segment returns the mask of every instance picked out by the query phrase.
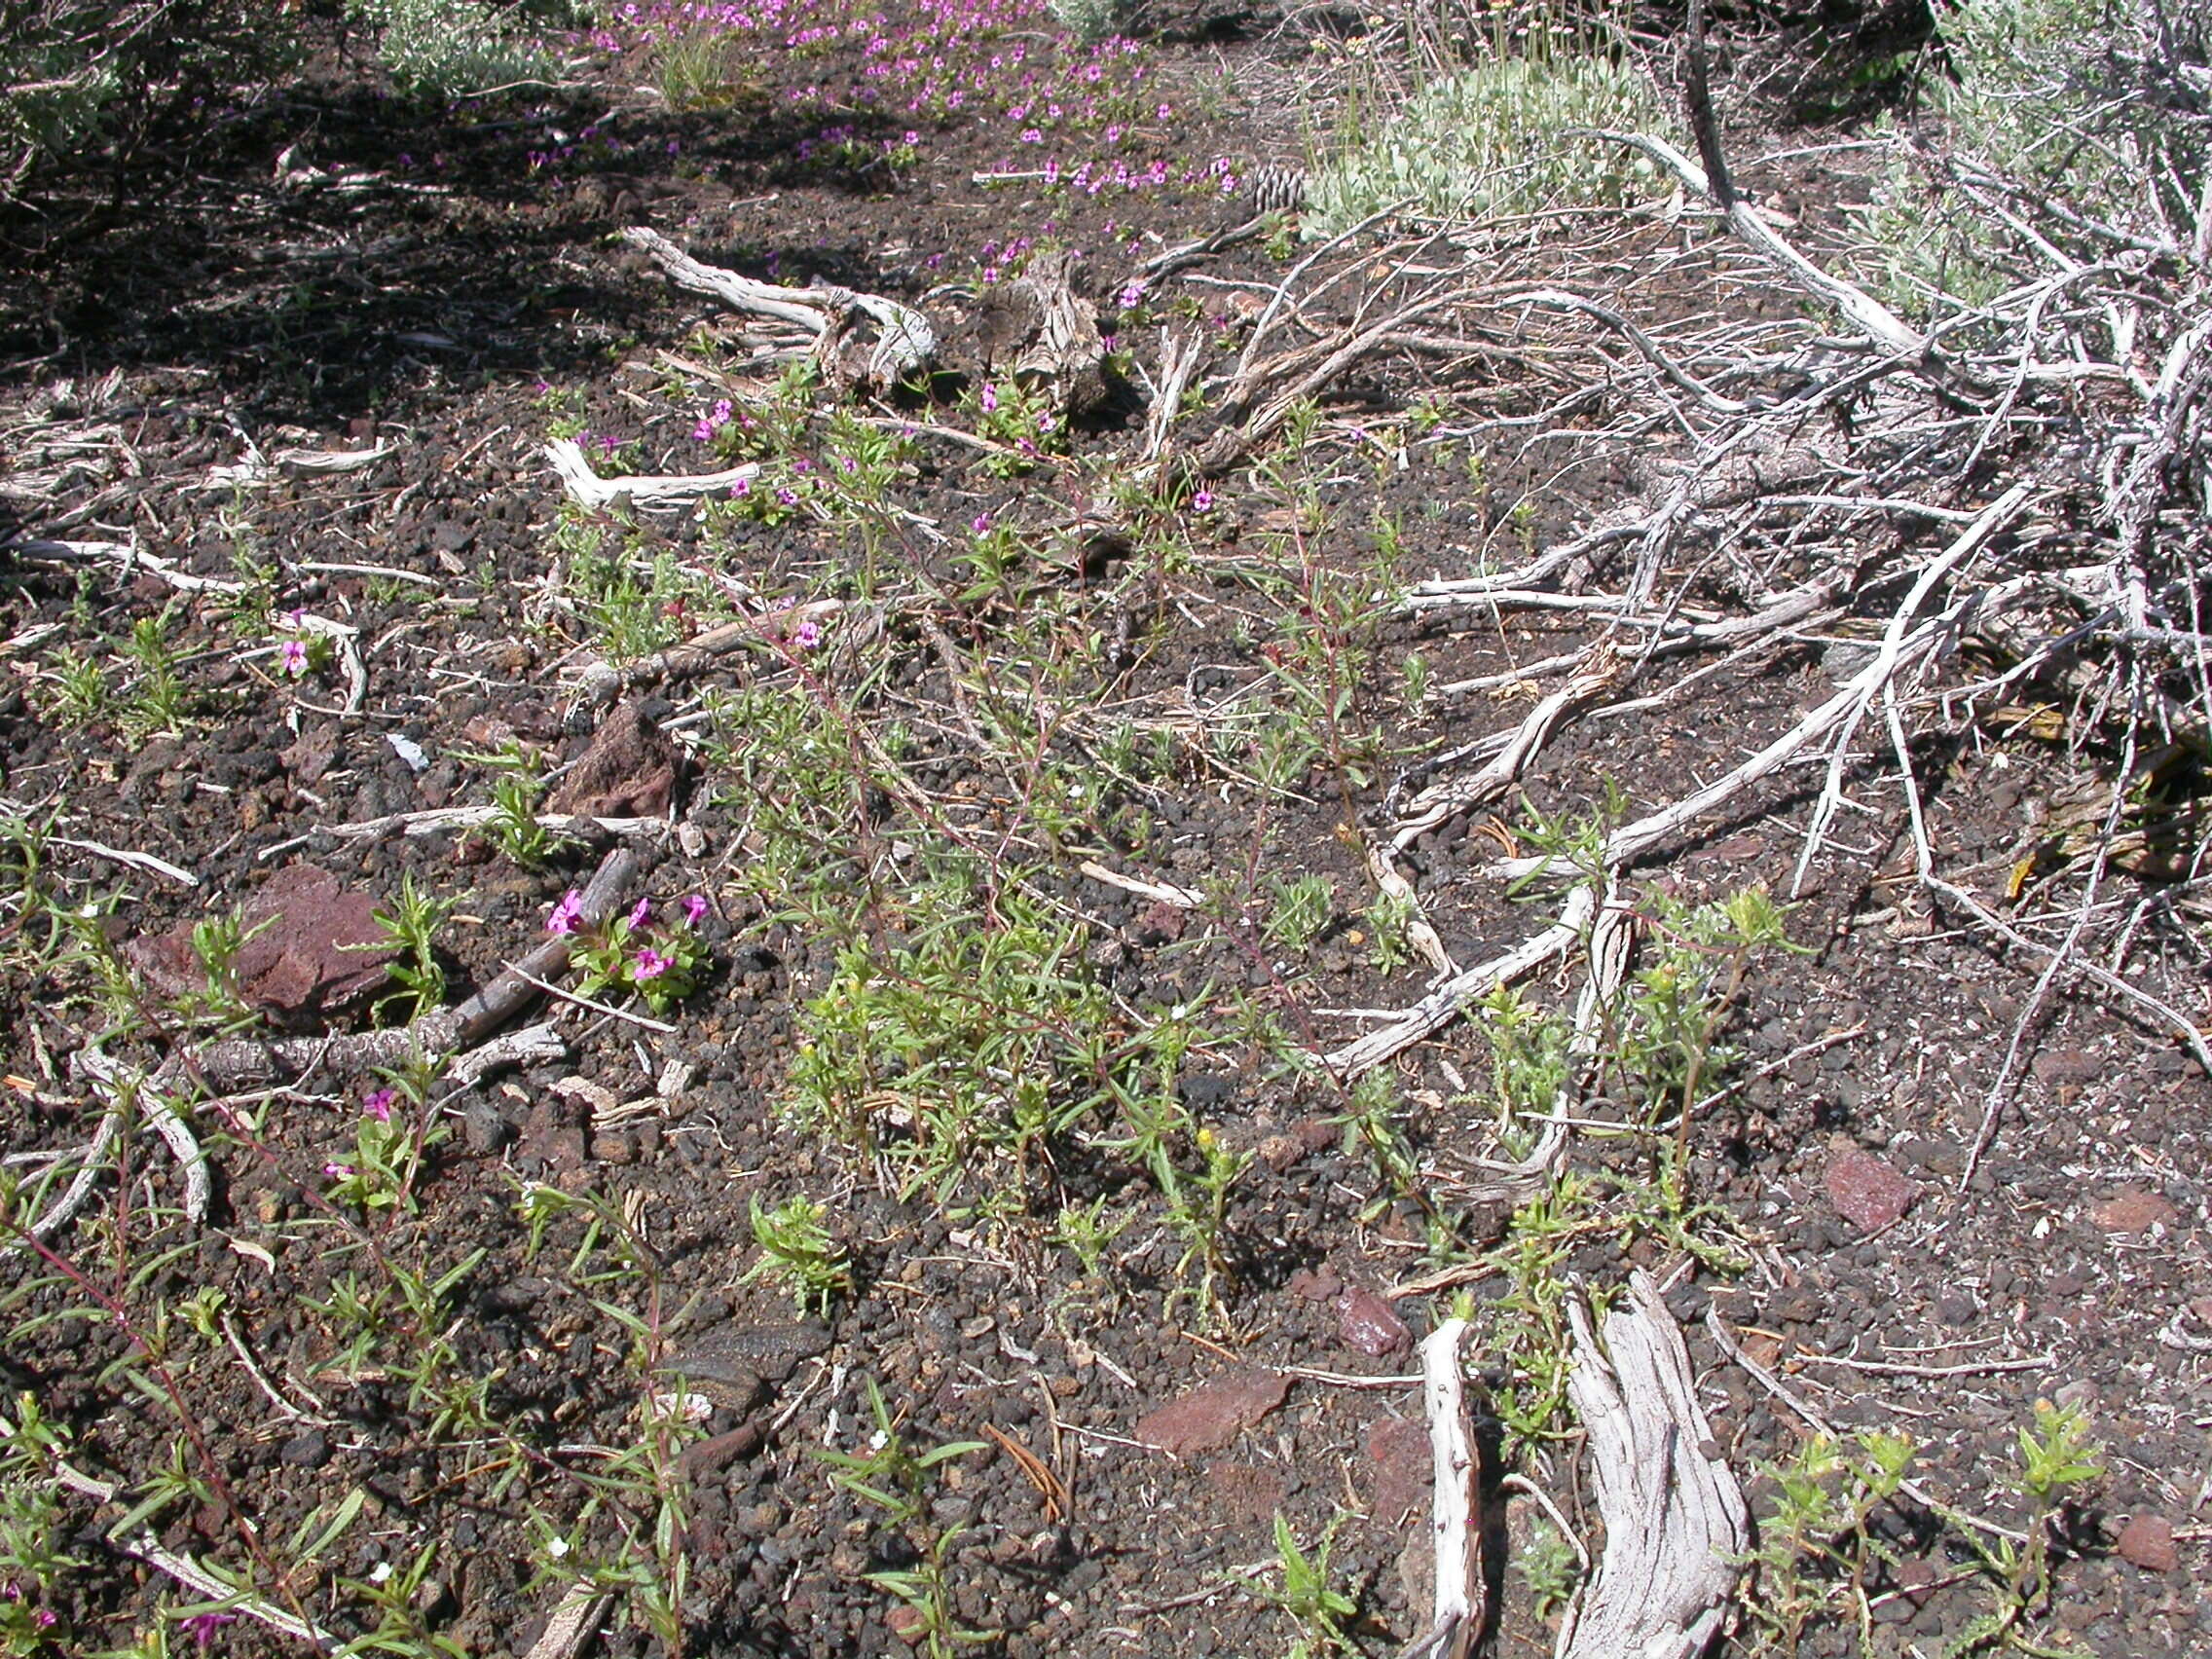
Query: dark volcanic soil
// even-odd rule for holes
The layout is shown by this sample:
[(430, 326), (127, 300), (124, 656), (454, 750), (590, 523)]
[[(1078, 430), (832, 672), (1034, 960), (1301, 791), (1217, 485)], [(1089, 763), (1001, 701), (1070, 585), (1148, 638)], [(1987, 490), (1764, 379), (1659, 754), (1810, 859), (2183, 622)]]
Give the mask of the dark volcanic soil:
[[(1493, 1545), (1494, 1652), (1549, 1653), (1561, 1612), (1530, 1554), (1560, 1556), (1531, 1492), (1600, 1547), (1573, 1423), (1517, 1433), (1505, 1399), (1536, 1389), (1515, 1260), (1566, 1288), (1649, 1271), (1682, 1321), (1704, 1406), (1758, 1517), (1781, 1501), (1770, 1468), (1801, 1455), (1807, 1422), (1708, 1332), (1716, 1311), (1748, 1358), (1838, 1432), (1912, 1437), (1928, 1492), (2001, 1530), (2028, 1526), (2015, 1440), (2037, 1400), (2079, 1406), (2104, 1469), (2056, 1520), (2056, 1586), (2028, 1628), (2050, 1648), (2117, 1656), (2212, 1650), (2204, 1601), (2211, 1088), (2163, 1032), (2065, 981), (2040, 994), (2044, 958), (1931, 908), (1886, 743), (1862, 733), (1851, 799), (1785, 918), (1788, 944), (1750, 957), (1679, 1166), (1688, 1203), (1712, 1207), (1661, 1225), (1640, 1198), (1673, 1131), (1578, 1139), (1582, 1207), (1542, 1235), (1495, 1198), (1493, 1014), (1449, 1024), (1382, 1073), (1403, 1179), (1352, 1123), (1361, 1100), (1293, 1053), (1333, 1049), (1427, 987), (1419, 958), (1382, 953), (1360, 847), (1448, 752), (1512, 728), (1549, 687), (1527, 665), (1581, 648), (1599, 626), (1573, 611), (1412, 613), (1374, 600), (1537, 554), (1646, 487), (1678, 440), (1597, 455), (1575, 413), (1515, 426), (1562, 395), (1552, 359), (1518, 345), (1471, 370), (1381, 357), (1322, 388), (1323, 420), (1271, 469), (1119, 510), (1141, 534), (1093, 546), (1086, 529), (1127, 482), (1165, 328), (1230, 366), (1304, 247), (1258, 238), (1134, 289), (1145, 259), (1244, 218), (1248, 175), (1301, 158), (1290, 93), (1331, 84), (1289, 35), (1241, 38), (1231, 21), (1089, 54), (1046, 15), (955, 24), (933, 12), (911, 56), (871, 52), (861, 31), (764, 50), (723, 107), (672, 114), (629, 38), (606, 37), (592, 92), (445, 113), (313, 84), (236, 121), (233, 136), (145, 213), (71, 226), (68, 213), (9, 225), (0, 496), (5, 647), (8, 1084), (0, 1138), (34, 1215), (58, 1196), (107, 1107), (89, 1055), (132, 1067), (200, 1051), (215, 1035), (187, 930), (159, 982), (140, 944), (245, 903), (300, 865), (389, 905), (409, 882), (452, 910), (436, 938), (446, 1002), (458, 1002), (545, 940), (547, 915), (614, 845), (603, 832), (533, 864), (496, 827), (369, 822), (491, 803), (505, 761), (534, 756), (554, 786), (593, 743), (592, 664), (642, 656), (742, 615), (758, 636), (694, 673), (641, 681), (623, 700), (674, 741), (675, 774), (632, 754), (579, 810), (660, 822), (629, 830), (646, 899), (705, 902), (692, 992), (658, 1011), (606, 988), (550, 1020), (558, 1052), (397, 1107), (440, 1130), (417, 1169), (369, 1203), (360, 1134), (376, 1078), (321, 1067), (266, 1086), (166, 1074), (205, 1150), (212, 1194), (188, 1222), (178, 1166), (157, 1136), (117, 1141), (116, 1174), (3, 1276), (12, 1334), (0, 1374), (66, 1435), (66, 1458), (129, 1493), (61, 1498), (52, 1533), (73, 1565), (6, 1561), (8, 1654), (94, 1653), (170, 1622), (172, 1652), (302, 1650), (106, 1540), (123, 1509), (177, 1461), (152, 1534), (348, 1641), (384, 1629), (392, 1651), (529, 1654), (579, 1573), (609, 1595), (591, 1652), (890, 1655), (1287, 1652), (1303, 1628), (1283, 1604), (1276, 1517), (1309, 1555), (1324, 1536), (1357, 1651), (1395, 1652), (1428, 1620), (1429, 1452), (1410, 1346), (1464, 1296)], [(1850, 673), (1895, 588), (1820, 637), (1652, 667), (1618, 706), (1567, 723), (1524, 780), (1530, 804), (1458, 817), (1419, 838), (1401, 865), (1460, 965), (1545, 926), (1562, 883), (1510, 892), (1490, 866), (1534, 827), (1602, 809), (1609, 788), (1636, 817), (1715, 776), (1793, 722)], [(848, 400), (820, 389), (786, 460), (797, 511), (592, 515), (566, 506), (543, 446), (575, 435), (604, 472), (684, 473), (731, 463), (693, 432), (719, 402), (774, 408), (771, 377), (714, 302), (677, 292), (610, 233), (649, 224), (710, 262), (773, 281), (824, 278), (925, 308), (945, 326), (952, 368), (930, 387)], [(2055, 829), (2111, 756), (2020, 719), (1917, 754), (1931, 833), (1951, 878), (2046, 944), (2062, 937), (2082, 880)], [(1010, 999), (973, 1024), (952, 1020), (937, 1067), (1022, 1068), (1067, 1116), (1033, 1140), (978, 1143), (972, 1159), (926, 1168), (910, 1078), (884, 1067), (828, 1122), (793, 1107), (802, 1076), (840, 1041), (828, 994), (909, 986), (939, 1010)], [(1027, 460), (966, 442), (991, 292), (1039, 243), (1079, 250), (1079, 285), (1133, 358), (1124, 383)], [(1997, 1604), (1970, 1528), (1883, 1505), (1866, 1627), (1830, 1609), (1807, 1618), (1805, 1654), (1938, 1653)], [(1823, 769), (1788, 767), (1627, 873), (1651, 918), (1752, 889), (1788, 899)], [(2207, 1016), (2203, 889), (2114, 869), (2107, 902), (2143, 906), (2114, 963), (2201, 1023)], [(1063, 1081), (1164, 1064), (1191, 1131), (1162, 1154), (1188, 1196), (1213, 1158), (1250, 1154), (1197, 1254), (1127, 1119)], [(1656, 220), (1620, 234), (1619, 283), (1646, 325), (1771, 301), (1740, 268), (1677, 265), (1686, 237)], [(342, 999), (349, 960), (282, 911), (283, 953), (245, 992), (276, 1024), (365, 1030), (405, 1009)], [(798, 1196), (821, 1205), (844, 1270), (818, 1295), (768, 1273), (755, 1216)], [(1281, 789), (1255, 785), (1303, 663), (1344, 697)], [(865, 512), (815, 481), (895, 439)], [(293, 675), (282, 645), (324, 622), (344, 648)], [(1593, 1079), (1575, 1110), (1620, 1124), (1625, 1080)], [(1669, 571), (1693, 604), (1728, 604), (1725, 572)], [(283, 450), (383, 453), (349, 470), (301, 471)], [(928, 77), (932, 50), (975, 71), (952, 108)], [(163, 639), (176, 686), (168, 713), (134, 630)], [(1315, 926), (1274, 926), (1304, 878), (1318, 878)], [(991, 952), (1043, 928), (1062, 942), (1003, 970)], [(1538, 974), (1533, 1004), (1571, 1008), (1579, 980)], [(1188, 1051), (1162, 1063), (1141, 1033), (1180, 1020)], [(917, 1472), (881, 1454), (977, 1444)], [(1192, 907), (1089, 873), (1200, 891)], [(1741, 1651), (1788, 1651), (1748, 1615)], [(97, 664), (104, 689), (71, 700), (73, 667)], [(1909, 523), (1879, 553), (1941, 542)]]

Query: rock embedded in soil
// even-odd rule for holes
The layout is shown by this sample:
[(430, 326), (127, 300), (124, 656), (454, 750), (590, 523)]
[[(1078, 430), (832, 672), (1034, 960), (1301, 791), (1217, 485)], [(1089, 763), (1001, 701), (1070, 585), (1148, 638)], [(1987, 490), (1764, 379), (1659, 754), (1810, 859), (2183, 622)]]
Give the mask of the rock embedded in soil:
[(680, 774), (681, 756), (645, 703), (631, 702), (619, 706), (603, 724), (584, 753), (552, 793), (547, 804), (550, 811), (595, 817), (658, 817), (667, 811)]
[(1136, 1425), (1134, 1438), (1172, 1456), (1185, 1457), (1224, 1448), (1245, 1429), (1281, 1405), (1288, 1392), (1288, 1381), (1277, 1373), (1243, 1367), (1202, 1383), (1146, 1416)]
[(2163, 1516), (2139, 1514), (2130, 1518), (2118, 1536), (2115, 1547), (2119, 1556), (2145, 1572), (2174, 1572), (2180, 1565), (2173, 1524)]
[(1375, 1292), (1358, 1286), (1346, 1289), (1336, 1302), (1340, 1335), (1346, 1346), (1363, 1354), (1379, 1358), (1407, 1349), (1412, 1344), (1411, 1332), (1389, 1304)]
[(1392, 1416), (1379, 1420), (1368, 1431), (1364, 1445), (1369, 1464), (1370, 1514), (1381, 1526), (1397, 1527), (1427, 1509), (1433, 1483), (1433, 1462), (1428, 1429), (1421, 1420)]
[(1918, 1194), (1918, 1185), (1882, 1159), (1856, 1148), (1837, 1153), (1828, 1162), (1825, 1178), (1828, 1198), (1839, 1215), (1868, 1233), (1892, 1225), (1905, 1213)]
[[(281, 867), (239, 908), (239, 925), (245, 938), (231, 962), (238, 997), (286, 1030), (310, 1029), (384, 985), (394, 950), (373, 919), (379, 903), (368, 894), (347, 888), (337, 874), (308, 864)], [(205, 993), (208, 973), (194, 945), (195, 921), (185, 921), (164, 934), (133, 940), (126, 948), (129, 958), (161, 991), (175, 997)]]
[(2179, 1213), (2175, 1206), (2161, 1196), (2132, 1188), (2093, 1206), (2090, 1212), (2091, 1219), (2103, 1232), (2131, 1237), (2160, 1226), (2170, 1227), (2178, 1221)]

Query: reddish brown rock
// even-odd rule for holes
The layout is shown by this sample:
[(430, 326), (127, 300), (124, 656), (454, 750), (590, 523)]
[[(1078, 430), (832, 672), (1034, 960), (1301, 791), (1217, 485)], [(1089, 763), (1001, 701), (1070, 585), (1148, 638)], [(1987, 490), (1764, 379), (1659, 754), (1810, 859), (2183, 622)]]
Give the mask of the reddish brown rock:
[(1174, 1456), (1183, 1456), (1218, 1450), (1281, 1404), (1287, 1393), (1288, 1380), (1273, 1372), (1242, 1367), (1194, 1388), (1141, 1419), (1135, 1427), (1135, 1439)]
[(1901, 1217), (1916, 1198), (1919, 1186), (1882, 1159), (1859, 1149), (1848, 1149), (1831, 1157), (1825, 1174), (1825, 1186), (1831, 1203), (1840, 1215), (1868, 1233), (1887, 1227)]
[(2161, 1196), (2138, 1189), (2130, 1189), (2093, 1206), (2090, 1215), (2095, 1224), (2106, 1232), (2122, 1235), (2135, 1235), (2149, 1231), (2155, 1226), (2173, 1226), (2179, 1219), (2177, 1208)]
[(1393, 1417), (1381, 1419), (1369, 1429), (1364, 1443), (1369, 1465), (1370, 1513), (1376, 1522), (1386, 1527), (1400, 1527), (1428, 1509), (1432, 1493), (1433, 1463), (1428, 1428), (1421, 1420)]
[(1325, 1265), (1316, 1270), (1301, 1268), (1293, 1272), (1285, 1286), (1290, 1294), (1310, 1301), (1327, 1301), (1337, 1296), (1344, 1288), (1342, 1278), (1331, 1269)]
[(2120, 1557), (2143, 1570), (2162, 1573), (2176, 1571), (2180, 1564), (2172, 1523), (2163, 1517), (2151, 1514), (2139, 1514), (2130, 1518), (2116, 1539), (2116, 1548)]
[(912, 1605), (903, 1604), (886, 1612), (885, 1623), (895, 1636), (910, 1646), (919, 1648), (928, 1638), (928, 1616), (923, 1609)]
[(1182, 908), (1163, 900), (1153, 903), (1140, 912), (1131, 927), (1136, 942), (1143, 946), (1173, 942), (1182, 937), (1187, 924), (1186, 914)]
[[(385, 984), (393, 948), (372, 919), (378, 903), (369, 894), (347, 889), (336, 875), (313, 866), (296, 865), (281, 868), (239, 908), (240, 932), (247, 936), (231, 964), (239, 999), (285, 1029), (309, 1029)], [(194, 922), (185, 922), (164, 934), (131, 940), (125, 952), (158, 989), (171, 996), (198, 996), (207, 990), (207, 970), (194, 946)]]
[(336, 758), (339, 734), (338, 726), (335, 721), (306, 725), (290, 746), (279, 753), (279, 758), (296, 783), (311, 788), (317, 783)]
[(2080, 1088), (2093, 1082), (2105, 1072), (2108, 1062), (2093, 1053), (2079, 1050), (2060, 1050), (2042, 1052), (2031, 1062), (2031, 1071), (2039, 1081), (2055, 1088)]
[(1412, 1342), (1411, 1332), (1386, 1300), (1370, 1290), (1353, 1286), (1345, 1290), (1336, 1303), (1341, 1337), (1346, 1346), (1363, 1354), (1377, 1358), (1410, 1348)]
[(581, 758), (561, 781), (546, 802), (549, 811), (595, 817), (655, 817), (667, 812), (682, 762), (673, 741), (634, 703), (625, 703), (608, 717)]

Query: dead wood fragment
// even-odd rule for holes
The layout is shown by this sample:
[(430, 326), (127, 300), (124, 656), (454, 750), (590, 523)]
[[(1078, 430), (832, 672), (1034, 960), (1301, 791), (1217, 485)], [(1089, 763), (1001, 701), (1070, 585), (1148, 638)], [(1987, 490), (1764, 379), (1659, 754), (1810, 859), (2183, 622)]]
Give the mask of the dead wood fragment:
[(1589, 701), (1615, 683), (1618, 671), (1613, 663), (1606, 661), (1578, 675), (1538, 703), (1507, 738), (1500, 752), (1474, 775), (1432, 784), (1416, 795), (1390, 831), (1389, 852), (1401, 852), (1418, 837), (1455, 816), (1472, 811), (1503, 795), (1569, 711)]
[[(862, 379), (878, 390), (886, 389), (931, 363), (938, 347), (936, 331), (922, 313), (897, 302), (822, 281), (801, 289), (755, 281), (729, 270), (703, 264), (649, 228), (632, 226), (620, 232), (623, 240), (654, 260), (678, 286), (718, 298), (735, 310), (797, 325), (814, 339), (813, 352), (837, 384)], [(857, 313), (873, 321), (877, 335), (854, 373), (841, 350)]]
[(1422, 911), (1415, 888), (1394, 866), (1391, 859), (1392, 850), (1372, 837), (1366, 837), (1365, 851), (1367, 866), (1380, 891), (1404, 908), (1406, 939), (1439, 976), (1448, 977), (1456, 973), (1456, 967), (1439, 936)]
[(1431, 1538), (1434, 1551), (1433, 1612), (1429, 1631), (1403, 1650), (1400, 1659), (1463, 1659), (1482, 1622), (1481, 1530), (1474, 1512), (1480, 1466), (1465, 1400), (1459, 1349), (1468, 1330), (1467, 1321), (1454, 1317), (1438, 1325), (1420, 1344), (1422, 1385), (1433, 1465)]
[(1456, 1018), (1471, 1001), (1569, 950), (1579, 942), (1597, 905), (1592, 889), (1580, 885), (1570, 893), (1556, 923), (1511, 950), (1465, 971), (1428, 994), (1393, 1021), (1321, 1056), (1325, 1066), (1347, 1082), (1388, 1059)]
[[(1923, 357), (1931, 348), (1929, 338), (1909, 326), (1863, 290), (1825, 272), (1782, 238), (1751, 203), (1737, 197), (1724, 207), (1732, 229), (1791, 276), (1803, 288), (1833, 307), (1880, 347), (1913, 360)], [(1672, 171), (1684, 186), (1702, 197), (1714, 195), (1707, 173), (1669, 143), (1647, 135), (1588, 129), (1572, 130), (1572, 135), (1592, 136), (1637, 149)]]
[(1051, 247), (1033, 253), (1018, 278), (986, 289), (978, 319), (983, 329), (982, 352), (985, 369), (1008, 372), (1026, 389), (1043, 391), (1060, 414), (1079, 413), (1103, 401), (1107, 390), (1102, 368), (1105, 352), (1094, 305), (1075, 292), (1072, 282), (1076, 255), (1068, 248)]
[(1747, 1508), (1737, 1480), (1718, 1455), (1700, 1405), (1679, 1330), (1647, 1273), (1632, 1275), (1627, 1302), (1605, 1316), (1602, 1348), (1579, 1301), (1567, 1301), (1576, 1352), (1568, 1387), (1588, 1436), (1591, 1479), (1606, 1534), (1604, 1550), (1562, 1649), (1563, 1659), (1692, 1659), (1703, 1653), (1724, 1620), (1750, 1536)]
[(758, 462), (749, 462), (719, 472), (694, 475), (641, 475), (603, 479), (593, 470), (580, 448), (572, 440), (555, 439), (543, 448), (570, 498), (594, 512), (625, 500), (644, 511), (688, 505), (708, 497), (727, 494), (741, 484), (749, 484), (759, 472)]
[(572, 1659), (593, 1637), (613, 1598), (610, 1592), (603, 1592), (580, 1580), (564, 1594), (524, 1659)]

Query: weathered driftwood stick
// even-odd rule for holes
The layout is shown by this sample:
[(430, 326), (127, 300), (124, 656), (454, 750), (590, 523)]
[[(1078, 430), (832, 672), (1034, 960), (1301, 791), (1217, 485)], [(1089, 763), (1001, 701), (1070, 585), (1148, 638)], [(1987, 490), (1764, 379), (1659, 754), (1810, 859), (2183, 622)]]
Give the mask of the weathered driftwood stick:
[(1596, 696), (1615, 682), (1616, 670), (1609, 661), (1604, 666), (1578, 674), (1536, 705), (1508, 739), (1504, 748), (1478, 772), (1465, 779), (1448, 779), (1423, 789), (1408, 805), (1407, 812), (1392, 829), (1389, 843), (1391, 852), (1403, 851), (1416, 838), (1459, 813), (1470, 811), (1505, 793), (1568, 711)]
[(1078, 867), (1082, 873), (1107, 886), (1181, 909), (1195, 909), (1204, 904), (1204, 895), (1197, 890), (1124, 875), (1093, 861), (1083, 861)]
[(570, 497), (588, 509), (600, 510), (618, 500), (626, 499), (643, 509), (687, 505), (709, 496), (725, 495), (741, 483), (749, 485), (758, 472), (758, 462), (749, 462), (719, 472), (695, 475), (643, 475), (602, 479), (590, 466), (581, 450), (572, 440), (555, 439), (543, 448)]
[(779, 611), (759, 612), (720, 624), (665, 649), (619, 665), (600, 661), (583, 667), (577, 689), (578, 704), (586, 708), (608, 707), (634, 685), (686, 678), (705, 671), (719, 657), (749, 643), (787, 641), (803, 623), (824, 623), (846, 608), (842, 600), (824, 598)]
[(1578, 944), (1594, 911), (1597, 900), (1589, 886), (1579, 886), (1568, 897), (1556, 923), (1511, 950), (1461, 973), (1407, 1010), (1398, 1019), (1321, 1056), (1323, 1063), (1347, 1082), (1371, 1069), (1455, 1019), (1472, 1000), (1562, 954)]
[(923, 313), (897, 302), (824, 282), (800, 289), (755, 281), (731, 271), (702, 263), (648, 227), (630, 227), (621, 232), (622, 239), (653, 259), (679, 286), (718, 298), (735, 310), (796, 324), (815, 337), (818, 344), (834, 336), (834, 312), (859, 311), (877, 323), (878, 339), (868, 360), (868, 377), (886, 386), (928, 364), (937, 351), (936, 332)]
[(1, 550), (27, 561), (104, 564), (116, 566), (125, 576), (149, 575), (181, 592), (242, 593), (246, 584), (235, 580), (198, 575), (180, 569), (171, 559), (140, 550), (130, 543), (101, 540), (34, 539), (6, 544)]
[(1475, 1518), (1475, 1495), (1480, 1470), (1479, 1456), (1471, 1435), (1459, 1356), (1468, 1322), (1454, 1317), (1437, 1326), (1421, 1343), (1422, 1393), (1431, 1441), (1433, 1475), (1431, 1535), (1434, 1548), (1433, 1616), (1427, 1633), (1404, 1650), (1401, 1659), (1463, 1659), (1482, 1621), (1481, 1532)]
[[(165, 1063), (196, 1077), (211, 1091), (223, 1093), (298, 1077), (313, 1067), (341, 1077), (402, 1064), (417, 1056), (439, 1058), (480, 1042), (541, 993), (533, 980), (548, 979), (566, 969), (571, 939), (556, 935), (458, 1007), (424, 1015), (405, 1027), (352, 1035), (274, 1040), (235, 1039), (215, 1045), (192, 1058), (180, 1057)], [(579, 922), (587, 928), (604, 924), (622, 902), (643, 862), (637, 850), (625, 847), (609, 852), (580, 895)]]
[(104, 1162), (104, 1155), (129, 1107), (135, 1105), (149, 1125), (162, 1137), (179, 1163), (185, 1183), (184, 1210), (191, 1223), (203, 1221), (212, 1192), (205, 1157), (190, 1127), (163, 1096), (158, 1072), (153, 1077), (119, 1062), (92, 1048), (71, 1056), (71, 1073), (85, 1077), (110, 1102), (95, 1137), (93, 1150), (60, 1203), (33, 1225), (33, 1235), (44, 1236), (66, 1222), (82, 1204)]
[(1568, 1392), (1589, 1436), (1591, 1481), (1606, 1533), (1604, 1550), (1562, 1652), (1563, 1659), (1693, 1659), (1702, 1654), (1723, 1621), (1739, 1569), (1735, 1562), (1749, 1547), (1748, 1514), (1740, 1487), (1724, 1461), (1707, 1452), (1714, 1438), (1695, 1395), (1688, 1358), (1678, 1330), (1649, 1276), (1639, 1271), (1631, 1279), (1627, 1303), (1605, 1317), (1602, 1348), (1578, 1301), (1567, 1301), (1576, 1351)]
[(121, 1127), (124, 1113), (119, 1101), (111, 1101), (97, 1127), (85, 1161), (62, 1195), (48, 1211), (33, 1222), (29, 1231), (33, 1238), (44, 1239), (72, 1219), (88, 1199), (101, 1172), (106, 1166), (108, 1154)]
[(2033, 485), (2018, 483), (1975, 518), (1957, 539), (1924, 569), (1886, 628), (1879, 652), (1858, 680), (1865, 682), (1840, 719), (1840, 728), (1831, 749), (1825, 786), (1813, 811), (1805, 844), (1795, 868), (1790, 893), (1796, 897), (1840, 801), (1853, 734), (1875, 697), (1889, 686), (1904, 647), (1907, 627), (1923, 601), (1944, 575), (1975, 553), (2018, 514), (2033, 493)]
[(602, 1592), (581, 1581), (570, 1587), (554, 1609), (537, 1641), (533, 1644), (524, 1659), (571, 1659), (593, 1636), (612, 1600), (611, 1593)]
[[(1904, 637), (1894, 655), (1885, 653), (1789, 729), (1728, 773), (1666, 808), (1615, 830), (1607, 839), (1603, 856), (1607, 868), (1615, 868), (1635, 859), (1753, 783), (1777, 771), (1798, 752), (1835, 730), (1887, 683), (1934, 652), (1969, 612), (2009, 591), (2009, 583), (1998, 588), (1967, 594)], [(1490, 866), (1491, 873), (1512, 881), (1544, 868), (1543, 858), (1506, 860)]]
[[(1890, 351), (1912, 357), (1922, 356), (1930, 347), (1928, 338), (1910, 327), (1863, 290), (1825, 272), (1782, 238), (1758, 213), (1751, 203), (1739, 197), (1725, 205), (1727, 220), (1737, 234), (1795, 278), (1800, 285), (1833, 307), (1870, 338)], [(1578, 132), (1639, 150), (1672, 171), (1685, 188), (1707, 198), (1713, 194), (1706, 171), (1665, 140), (1641, 134), (1588, 129)]]
[(1395, 866), (1391, 856), (1392, 849), (1368, 836), (1365, 849), (1367, 866), (1380, 891), (1403, 908), (1406, 939), (1440, 977), (1454, 976), (1458, 971), (1441, 939), (1421, 909), (1416, 889)]

